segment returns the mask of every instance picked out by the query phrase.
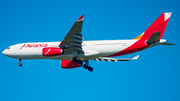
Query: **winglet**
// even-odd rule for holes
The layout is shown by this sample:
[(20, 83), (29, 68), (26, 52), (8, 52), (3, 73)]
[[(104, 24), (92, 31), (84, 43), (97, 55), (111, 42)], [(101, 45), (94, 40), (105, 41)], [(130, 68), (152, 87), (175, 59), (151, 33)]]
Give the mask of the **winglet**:
[(82, 16), (76, 21), (83, 21), (84, 19), (84, 15), (80, 15)]
[(133, 60), (135, 60), (139, 58), (139, 55), (138, 55), (134, 57)]

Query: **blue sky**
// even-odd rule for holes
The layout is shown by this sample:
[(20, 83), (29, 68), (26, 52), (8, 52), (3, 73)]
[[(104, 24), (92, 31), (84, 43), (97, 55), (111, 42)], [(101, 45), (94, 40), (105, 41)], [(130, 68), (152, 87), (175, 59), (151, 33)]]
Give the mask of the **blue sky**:
[(0, 43), (1, 45), (0, 50), (2, 51), (11, 45), (19, 43), (30, 42), (40, 42), (61, 41), (69, 30), (75, 21), (83, 14), (85, 15), (82, 32), (84, 40), (97, 40), (132, 39), (139, 35), (152, 24), (161, 13), (166, 12), (172, 12), (172, 15), (170, 19), (165, 32), (163, 38), (168, 40), (168, 42), (178, 44), (174, 46), (158, 46), (139, 52), (128, 55), (120, 56), (123, 58), (130, 58), (136, 55), (140, 55), (139, 59), (134, 61), (113, 63), (111, 62), (104, 62), (90, 61), (90, 65), (95, 69), (92, 73), (82, 68), (78, 68), (66, 70), (60, 67), (60, 61), (56, 60), (22, 60), (23, 66), (19, 68), (17, 59), (13, 59), (0, 54), (1, 61), (0, 72), (0, 101), (50, 101), (101, 101), (99, 100), (108, 101), (180, 101), (180, 70), (179, 59), (180, 55), (179, 50), (179, 28), (180, 18), (179, 20), (180, 12), (179, 1), (175, 0), (167, 1), (169, 0), (145, 0), (133, 1), (135, 0), (123, 1), (113, 0), (109, 1), (91, 0), (87, 1), (81, 0), (76, 1), (74, 0), (71, 1), (67, 0), (62, 1), (48, 0), (1, 0), (0, 3)]

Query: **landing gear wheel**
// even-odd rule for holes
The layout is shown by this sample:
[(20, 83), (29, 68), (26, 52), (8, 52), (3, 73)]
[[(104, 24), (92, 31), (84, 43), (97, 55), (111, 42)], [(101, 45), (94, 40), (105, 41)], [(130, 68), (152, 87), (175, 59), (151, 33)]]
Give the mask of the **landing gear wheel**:
[(18, 59), (19, 63), (17, 64), (20, 66), (22, 66), (21, 59)]
[(93, 70), (93, 68), (92, 67), (88, 67), (88, 69), (91, 73)]
[(19, 66), (22, 66), (22, 63), (18, 63)]
[(90, 67), (89, 62), (88, 60), (83, 61), (86, 63), (83, 65), (83, 66), (84, 69), (88, 69), (91, 73), (93, 70), (93, 69), (94, 68)]
[(88, 67), (85, 63), (83, 66), (84, 69), (88, 69)]
[(83, 62), (81, 60), (77, 60), (78, 64), (80, 64), (82, 67)]
[(74, 62), (78, 62), (78, 58), (76, 57), (74, 57), (73, 60)]

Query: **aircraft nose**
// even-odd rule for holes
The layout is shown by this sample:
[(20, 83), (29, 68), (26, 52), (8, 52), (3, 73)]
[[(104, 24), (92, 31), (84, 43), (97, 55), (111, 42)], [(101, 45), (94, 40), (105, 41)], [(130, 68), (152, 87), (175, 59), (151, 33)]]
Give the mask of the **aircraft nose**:
[(4, 55), (10, 57), (11, 56), (11, 52), (10, 54), (9, 51), (6, 49), (1, 53)]
[(7, 55), (7, 53), (5, 49), (2, 53), (3, 55)]

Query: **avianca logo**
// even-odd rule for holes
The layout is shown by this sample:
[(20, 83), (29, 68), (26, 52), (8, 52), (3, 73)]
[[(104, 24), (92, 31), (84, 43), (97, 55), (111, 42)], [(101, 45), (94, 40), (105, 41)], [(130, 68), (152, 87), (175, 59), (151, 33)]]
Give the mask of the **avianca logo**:
[(35, 47), (33, 48), (43, 47), (47, 47), (47, 44), (25, 44), (21, 47), (20, 48), (20, 49), (24, 48), (28, 48)]

